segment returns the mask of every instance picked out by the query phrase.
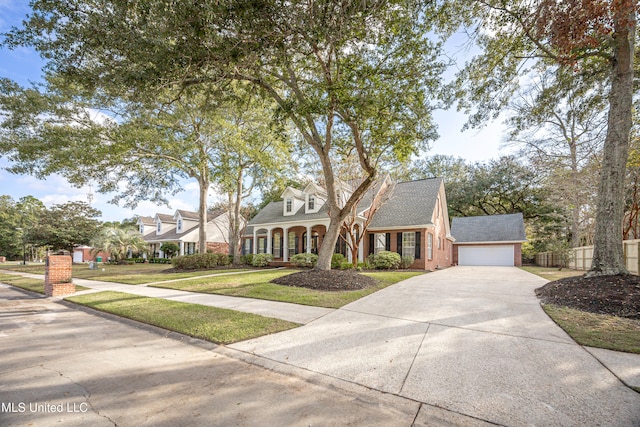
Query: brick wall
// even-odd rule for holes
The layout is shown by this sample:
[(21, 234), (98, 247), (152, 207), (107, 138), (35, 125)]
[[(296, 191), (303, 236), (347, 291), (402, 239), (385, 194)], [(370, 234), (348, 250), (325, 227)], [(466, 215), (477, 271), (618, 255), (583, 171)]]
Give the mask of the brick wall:
[(45, 280), (44, 285), (45, 295), (49, 297), (65, 295), (71, 294), (75, 292), (75, 284), (73, 284), (71, 280), (72, 274), (72, 257), (68, 255), (51, 255), (46, 258), (45, 271)]
[(214, 253), (223, 254), (229, 254), (229, 244), (227, 243), (213, 242), (207, 242), (207, 251), (210, 251)]

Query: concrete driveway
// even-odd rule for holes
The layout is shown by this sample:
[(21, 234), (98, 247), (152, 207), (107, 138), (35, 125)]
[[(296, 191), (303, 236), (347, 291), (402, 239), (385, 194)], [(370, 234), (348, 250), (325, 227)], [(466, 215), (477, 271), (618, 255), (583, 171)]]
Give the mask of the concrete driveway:
[(487, 422), (511, 426), (636, 426), (640, 425), (640, 395), (625, 386), (591, 354), (571, 340), (542, 310), (533, 290), (544, 284), (545, 280), (516, 268), (504, 267), (455, 267), (410, 279), (357, 301), (300, 328), (235, 344), (231, 348), (442, 408), (475, 418), (478, 425)]

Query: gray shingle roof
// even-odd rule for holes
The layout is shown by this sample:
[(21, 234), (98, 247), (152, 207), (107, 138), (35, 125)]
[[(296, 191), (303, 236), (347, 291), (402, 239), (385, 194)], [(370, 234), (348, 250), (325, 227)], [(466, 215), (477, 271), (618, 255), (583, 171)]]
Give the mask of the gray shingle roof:
[(313, 213), (305, 214), (305, 205), (301, 206), (294, 215), (286, 216), (283, 215), (283, 201), (276, 201), (270, 203), (261, 210), (255, 217), (250, 220), (249, 225), (279, 223), (283, 223), (302, 220), (323, 219), (328, 219), (327, 207), (326, 204), (320, 207), (319, 212)]
[(149, 242), (160, 241), (175, 241), (179, 240), (186, 235), (191, 232), (198, 229), (199, 225), (190, 228), (180, 233), (177, 233), (176, 228), (160, 235), (157, 235), (154, 233), (144, 236), (145, 241)]
[(424, 225), (430, 224), (440, 187), (443, 181), (442, 178), (432, 178), (414, 181), (397, 183), (393, 192), (389, 200), (378, 209), (369, 227), (375, 228), (394, 227)]
[(491, 242), (499, 242), (526, 241), (526, 238), (522, 213), (514, 213), (516, 214), (495, 215), (468, 217), (458, 217), (452, 219), (451, 231), (451, 235), (456, 239), (456, 243)]

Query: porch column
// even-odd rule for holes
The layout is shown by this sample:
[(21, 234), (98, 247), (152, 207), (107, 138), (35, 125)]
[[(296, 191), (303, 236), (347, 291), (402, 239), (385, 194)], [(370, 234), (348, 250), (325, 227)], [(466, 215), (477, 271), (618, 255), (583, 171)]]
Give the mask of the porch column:
[(266, 249), (266, 253), (272, 255), (271, 241), (272, 239), (272, 229), (267, 229), (267, 234)]
[(283, 242), (282, 246), (283, 254), (282, 260), (283, 258), (283, 262), (288, 262), (288, 228), (283, 228)]
[(364, 246), (365, 240), (366, 239), (362, 238), (358, 247), (358, 261), (360, 262), (364, 262)]
[(312, 228), (311, 226), (307, 226), (306, 241), (306, 253), (311, 253), (311, 236)]
[(254, 255), (257, 254), (258, 243), (257, 240), (257, 230), (254, 226), (253, 235), (253, 253)]
[(179, 255), (181, 255), (181, 256), (185, 254), (184, 248), (185, 244), (185, 242), (181, 241), (179, 241)]

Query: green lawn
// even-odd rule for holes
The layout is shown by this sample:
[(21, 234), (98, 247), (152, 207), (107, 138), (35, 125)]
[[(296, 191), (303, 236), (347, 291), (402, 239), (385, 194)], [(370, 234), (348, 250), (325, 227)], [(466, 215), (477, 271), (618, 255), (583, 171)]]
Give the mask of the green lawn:
[(390, 285), (423, 273), (419, 272), (396, 271), (372, 272), (362, 273), (378, 280), (380, 284), (371, 288), (353, 291), (321, 291), (304, 288), (279, 285), (269, 282), (275, 278), (296, 272), (294, 270), (279, 270), (256, 273), (195, 279), (172, 283), (158, 284), (153, 286), (194, 292), (218, 294), (279, 301), (307, 305), (331, 308), (338, 308)]
[[(147, 264), (142, 263), (131, 265), (121, 265), (99, 264), (98, 270), (90, 270), (87, 264), (74, 264), (72, 277), (76, 278), (97, 280), (130, 284), (135, 285), (177, 279), (214, 274), (248, 270), (246, 269), (232, 269), (206, 270), (183, 272), (172, 272), (172, 266), (161, 264)], [(36, 274), (44, 274), (45, 268), (43, 264), (24, 265), (0, 265), (0, 269), (4, 268), (12, 270)]]
[(548, 315), (572, 337), (577, 343), (587, 346), (640, 354), (640, 321), (608, 315), (590, 313), (566, 307), (561, 307), (551, 304), (547, 304), (542, 307)]
[(558, 268), (554, 268), (534, 266), (522, 266), (521, 269), (544, 278), (550, 281), (553, 281), (568, 277), (579, 276), (585, 274), (585, 271), (581, 271), (568, 269), (564, 268), (560, 271)]
[[(567, 307), (562, 307), (547, 303), (543, 308), (549, 317), (553, 320), (573, 338), (578, 344), (588, 346), (632, 353), (640, 353), (640, 321), (610, 315), (596, 314)], [(527, 266), (522, 269), (551, 281), (563, 278), (584, 275), (584, 271), (533, 266)]]
[[(1, 274), (0, 272), (0, 283), (4, 283), (20, 288), (37, 293), (44, 294), (44, 280), (40, 279), (35, 279), (27, 278), (13, 275)], [(80, 286), (76, 286), (76, 291), (87, 290), (88, 288)]]
[(298, 324), (248, 313), (244, 313), (231, 310), (154, 298), (144, 297), (124, 293), (108, 291), (66, 298), (66, 300), (102, 311), (110, 313), (194, 337), (203, 339), (220, 344), (228, 344), (282, 331), (299, 326)]

